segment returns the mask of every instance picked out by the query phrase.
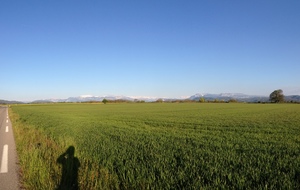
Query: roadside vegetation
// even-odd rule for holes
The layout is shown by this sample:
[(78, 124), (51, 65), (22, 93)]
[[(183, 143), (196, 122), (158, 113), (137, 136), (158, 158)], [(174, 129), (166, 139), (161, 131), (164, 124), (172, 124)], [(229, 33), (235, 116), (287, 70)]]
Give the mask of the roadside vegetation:
[(230, 104), (188, 103), (165, 103), (161, 104), (151, 103), (138, 104), (130, 103), (121, 104), (62, 104), (22, 105), (10, 106), (10, 116), (14, 129), (21, 168), (23, 186), (27, 189), (54, 189), (62, 186), (62, 179), (68, 175), (64, 173), (64, 166), (60, 160), (68, 154), (76, 158), (79, 162), (76, 169), (66, 168), (74, 173), (76, 181), (71, 183), (81, 189), (300, 189), (300, 107), (296, 104), (248, 104), (238, 103)]

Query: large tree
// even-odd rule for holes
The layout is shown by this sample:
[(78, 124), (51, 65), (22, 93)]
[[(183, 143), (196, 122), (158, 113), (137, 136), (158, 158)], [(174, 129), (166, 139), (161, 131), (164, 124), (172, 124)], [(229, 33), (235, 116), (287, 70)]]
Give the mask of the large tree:
[(284, 101), (284, 97), (283, 92), (281, 89), (279, 89), (274, 91), (270, 94), (269, 98), (271, 102), (273, 102), (277, 103), (282, 102)]
[(102, 101), (105, 105), (108, 101), (107, 99), (103, 99)]

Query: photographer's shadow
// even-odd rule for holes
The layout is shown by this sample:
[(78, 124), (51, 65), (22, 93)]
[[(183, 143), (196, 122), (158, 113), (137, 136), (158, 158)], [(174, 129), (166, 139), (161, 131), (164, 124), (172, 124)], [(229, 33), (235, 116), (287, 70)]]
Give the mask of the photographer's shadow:
[(74, 146), (70, 146), (66, 151), (66, 152), (59, 156), (56, 162), (62, 165), (62, 174), (60, 183), (58, 187), (57, 186), (57, 190), (77, 190), (79, 189), (78, 184), (78, 172), (80, 165), (79, 159), (76, 157), (74, 157), (75, 150)]

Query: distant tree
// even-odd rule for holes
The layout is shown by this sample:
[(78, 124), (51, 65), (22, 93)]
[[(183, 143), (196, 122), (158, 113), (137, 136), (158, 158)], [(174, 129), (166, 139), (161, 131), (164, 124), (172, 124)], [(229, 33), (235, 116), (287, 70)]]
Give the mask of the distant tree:
[(239, 102), (235, 99), (230, 99), (228, 102), (234, 103)]
[(269, 99), (270, 101), (276, 103), (284, 102), (284, 98), (283, 91), (280, 89), (274, 91), (270, 94)]
[(158, 103), (162, 103), (163, 101), (163, 99), (159, 98), (161, 99), (157, 99), (156, 102)]
[(199, 100), (200, 103), (204, 103), (205, 101), (204, 97), (201, 97)]
[(103, 99), (102, 101), (105, 105), (108, 101), (107, 99)]

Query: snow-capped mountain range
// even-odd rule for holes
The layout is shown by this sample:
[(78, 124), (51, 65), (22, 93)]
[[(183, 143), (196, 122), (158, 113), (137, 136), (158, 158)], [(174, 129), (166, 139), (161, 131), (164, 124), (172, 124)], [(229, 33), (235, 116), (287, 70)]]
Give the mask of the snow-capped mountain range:
[(227, 101), (231, 99), (234, 99), (239, 101), (252, 102), (264, 101), (268, 101), (269, 97), (266, 96), (250, 95), (245, 94), (241, 93), (222, 93), (218, 94), (202, 93), (198, 93), (188, 98), (191, 100), (198, 100), (203, 97), (204, 99), (209, 100), (215, 100), (215, 99)]
[(246, 98), (255, 97), (257, 96), (248, 95), (240, 93), (222, 93), (218, 94), (202, 93), (198, 93), (190, 97), (190, 99), (201, 98), (201, 97), (214, 98), (228, 97), (233, 98)]
[(85, 95), (81, 95), (83, 96), (74, 97), (70, 97), (66, 99), (53, 99), (37, 100), (33, 102), (83, 102), (98, 101), (102, 101), (103, 99), (112, 100), (128, 100), (126, 101), (142, 100), (148, 102), (156, 101), (159, 98), (154, 97), (150, 97), (134, 96), (119, 96), (109, 95), (101, 96)]
[(120, 96), (108, 95), (102, 96), (84, 95), (76, 97), (70, 97), (66, 99), (53, 99), (37, 100), (33, 102), (39, 103), (38, 102), (42, 103), (43, 102), (81, 102), (98, 101), (102, 101), (103, 99), (112, 100), (123, 100), (132, 101), (139, 100), (139, 101), (152, 102), (161, 99), (165, 101), (178, 100), (198, 100), (202, 97), (206, 99), (207, 100), (213, 100), (215, 99), (222, 100), (226, 101), (231, 99), (235, 99), (239, 101), (247, 101), (251, 102), (256, 101), (267, 101), (269, 97), (263, 96), (256, 96), (248, 95), (240, 93), (223, 93), (219, 94), (201, 93), (197, 93), (197, 94), (184, 98), (167, 98), (155, 97), (133, 96)]
[[(103, 99), (112, 100), (138, 101), (153, 102), (159, 99), (165, 101), (188, 100), (198, 101), (199, 99), (203, 97), (206, 101), (220, 100), (227, 101), (233, 99), (234, 99), (241, 102), (268, 102), (270, 97), (266, 96), (249, 95), (241, 93), (222, 93), (218, 94), (204, 93), (198, 93), (194, 95), (178, 98), (155, 97), (139, 96), (124, 96), (120, 95), (120, 96), (111, 95), (99, 96), (87, 95), (83, 95), (76, 97), (71, 97), (64, 99), (51, 99), (37, 100), (30, 102), (25, 102), (27, 103), (45, 103), (68, 102), (89, 102), (94, 101), (99, 102), (103, 100)], [(285, 100), (288, 101), (300, 102), (300, 95), (292, 95), (288, 96), (285, 96)], [(0, 103), (6, 104), (15, 103), (24, 103), (24, 102), (10, 101), (4, 100), (0, 100)]]

